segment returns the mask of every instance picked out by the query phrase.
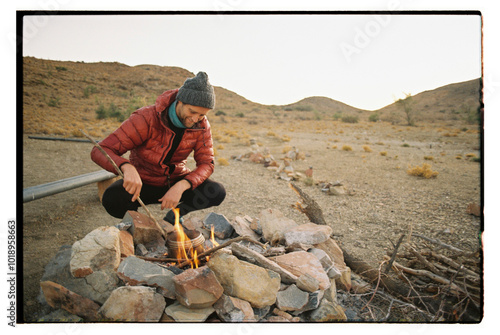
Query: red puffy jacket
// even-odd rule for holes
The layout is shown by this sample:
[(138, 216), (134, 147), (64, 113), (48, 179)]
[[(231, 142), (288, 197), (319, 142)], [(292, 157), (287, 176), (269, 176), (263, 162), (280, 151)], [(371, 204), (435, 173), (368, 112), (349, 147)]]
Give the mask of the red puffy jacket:
[[(119, 167), (125, 163), (131, 163), (138, 171), (143, 183), (156, 186), (167, 186), (171, 180), (172, 183), (184, 178), (191, 183), (193, 189), (202, 183), (214, 172), (214, 153), (210, 125), (206, 117), (191, 128), (185, 129), (183, 137), (177, 149), (173, 155), (169, 163), (175, 166), (174, 170), (169, 172), (169, 166), (164, 164), (164, 160), (172, 145), (174, 134), (161, 120), (161, 113), (167, 109), (174, 101), (177, 95), (178, 89), (166, 91), (158, 97), (154, 105), (141, 108), (134, 112), (128, 119), (123, 122), (119, 128), (99, 143), (112, 159)], [(108, 171), (116, 174), (114, 167), (95, 146), (91, 152), (91, 159), (100, 166)], [(193, 150), (196, 167), (192, 172), (186, 165), (186, 159)], [(130, 150), (129, 160), (120, 156)]]

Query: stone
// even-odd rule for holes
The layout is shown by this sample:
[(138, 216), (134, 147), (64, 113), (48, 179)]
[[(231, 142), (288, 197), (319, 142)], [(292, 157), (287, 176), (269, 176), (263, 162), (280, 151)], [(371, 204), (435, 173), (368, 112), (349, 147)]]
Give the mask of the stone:
[(231, 224), (236, 232), (239, 236), (245, 236), (251, 238), (256, 241), (260, 240), (260, 236), (250, 228), (250, 225), (251, 221), (247, 221), (244, 217), (236, 216), (234, 220), (231, 223)]
[(482, 209), (480, 205), (476, 203), (470, 203), (467, 207), (467, 211), (466, 209), (467, 214), (469, 214), (479, 217), (483, 216), (482, 215)]
[(98, 304), (91, 300), (73, 292), (56, 283), (49, 281), (44, 281), (40, 283), (42, 291), (48, 304), (52, 307), (57, 309), (60, 308), (65, 310), (70, 313), (78, 316), (88, 321), (97, 321), (99, 317), (98, 311), (100, 306)]
[(297, 315), (307, 311), (314, 310), (318, 308), (324, 296), (325, 291), (319, 290), (316, 291), (311, 293), (309, 293), (308, 300), (307, 304), (301, 309), (293, 312), (292, 314)]
[(329, 238), (333, 231), (331, 227), (323, 225), (319, 225), (312, 223), (306, 223), (290, 229), (284, 233), (284, 236), (286, 245), (292, 245), (293, 243), (297, 243), (308, 244), (312, 245), (324, 242)]
[(331, 285), (328, 289), (324, 291), (324, 296), (323, 298), (333, 303), (338, 303), (337, 296), (336, 284), (336, 280), (335, 279), (331, 279)]
[(248, 216), (243, 217), (248, 221), (250, 221), (250, 227), (253, 231), (259, 235), (261, 235), (263, 234), (261, 225), (260, 224), (260, 220), (256, 219), (252, 219)]
[(165, 299), (162, 295), (155, 292), (155, 289), (143, 286), (124, 286), (116, 289), (101, 307), (99, 311), (106, 320), (124, 322), (158, 322), (162, 315), (166, 305)]
[(129, 210), (125, 215), (122, 222), (132, 222), (132, 225), (129, 230), (133, 237), (134, 245), (142, 244), (147, 248), (165, 244), (163, 237), (163, 233), (158, 227), (152, 219), (146, 215), (135, 211)]
[(189, 269), (178, 275), (173, 278), (177, 300), (183, 305), (189, 308), (204, 308), (212, 306), (222, 295), (224, 290), (211, 270), (206, 266), (195, 269)]
[(226, 239), (230, 237), (234, 231), (233, 227), (225, 216), (221, 214), (214, 213), (212, 212), (207, 215), (203, 222), (205, 228), (210, 231), (213, 226), (214, 228), (214, 235), (220, 239)]
[(296, 284), (298, 288), (304, 291), (309, 292), (314, 292), (318, 290), (319, 288), (319, 282), (318, 280), (307, 273), (305, 273), (299, 277)]
[(188, 219), (184, 219), (184, 221), (182, 224), (185, 229), (190, 230), (197, 230), (203, 228), (203, 220), (202, 220), (198, 218), (186, 218)]
[(227, 322), (253, 322), (257, 321), (255, 317), (254, 312), (249, 302), (233, 297), (224, 294), (213, 306), (217, 314), (222, 321)]
[(278, 292), (277, 297), (276, 304), (279, 309), (283, 311), (294, 311), (301, 310), (305, 307), (309, 300), (309, 294), (306, 292), (301, 290), (295, 285), (290, 285), (286, 290)]
[(215, 310), (212, 306), (205, 308), (194, 309), (190, 309), (182, 305), (177, 301), (171, 305), (170, 305), (165, 308), (165, 314), (173, 319), (177, 322), (202, 322), (206, 321), (211, 314), (215, 312)]
[(334, 266), (333, 262), (326, 252), (324, 250), (317, 248), (312, 248), (308, 250), (308, 252), (316, 256), (322, 265), (329, 278), (334, 279), (340, 278), (341, 274), (339, 270)]
[(286, 323), (291, 322), (288, 319), (282, 316), (273, 315), (271, 316), (262, 321), (265, 322), (270, 322), (275, 323), (273, 322), (282, 323)]
[(220, 283), (224, 289), (225, 294), (248, 301), (254, 308), (261, 308), (275, 303), (281, 280), (279, 275), (274, 271), (265, 269), (255, 265), (239, 260), (234, 256), (222, 251), (218, 251), (211, 256), (209, 261), (208, 266), (215, 274)]
[(273, 245), (277, 244), (284, 239), (284, 233), (289, 230), (297, 226), (297, 224), (294, 220), (286, 218), (279, 210), (275, 209), (265, 209), (259, 213), (259, 220), (262, 231), (263, 238), (267, 241)]
[(124, 281), (128, 285), (133, 286), (144, 285), (158, 288), (159, 293), (170, 299), (175, 299), (175, 291), (174, 278), (175, 274), (167, 269), (150, 262), (148, 262), (134, 256), (130, 256), (123, 260), (117, 270), (118, 277)]
[(127, 257), (135, 254), (133, 239), (132, 235), (127, 231), (120, 231), (119, 234), (120, 252), (120, 256), (123, 257)]
[(341, 305), (323, 299), (319, 307), (311, 312), (308, 319), (312, 322), (326, 322), (343, 321), (347, 321), (347, 318), (345, 314), (344, 310)]
[[(115, 271), (110, 270), (96, 271), (84, 278), (78, 278), (73, 276), (70, 271), (70, 264), (72, 247), (67, 245), (63, 245), (52, 259), (47, 264), (43, 275), (40, 281), (51, 281), (59, 284), (71, 291), (90, 299), (100, 304), (104, 303), (114, 289), (118, 287), (120, 280)], [(45, 299), (42, 293), (39, 300), (43, 303)]]
[(270, 311), (271, 306), (266, 306), (262, 308), (252, 308), (254, 313), (254, 316), (257, 322), (263, 319)]
[(78, 316), (70, 313), (62, 309), (58, 309), (50, 313), (39, 318), (38, 318), (37, 322), (56, 323), (74, 323), (83, 322), (84, 320)]
[(298, 251), (278, 256), (270, 258), (275, 261), (279, 265), (289, 271), (296, 276), (299, 277), (305, 274), (308, 274), (314, 278), (319, 281), (319, 288), (322, 290), (326, 290), (330, 285), (330, 281), (319, 260), (313, 255), (305, 251)]
[(142, 244), (137, 244), (135, 250), (135, 254), (138, 256), (146, 256), (149, 252), (146, 247)]
[(120, 263), (120, 253), (119, 230), (115, 227), (100, 227), (87, 234), (83, 239), (75, 242), (72, 247), (72, 251), (70, 263), (71, 274), (76, 277), (84, 277), (98, 270), (116, 270)]
[(337, 283), (341, 288), (345, 288), (346, 291), (349, 291), (351, 287), (351, 280), (350, 276), (351, 272), (350, 268), (345, 264), (343, 253), (341, 249), (338, 245), (334, 240), (330, 238), (326, 241), (322, 243), (315, 245), (315, 247), (325, 251), (333, 262), (336, 269), (341, 273), (341, 277), (337, 279)]

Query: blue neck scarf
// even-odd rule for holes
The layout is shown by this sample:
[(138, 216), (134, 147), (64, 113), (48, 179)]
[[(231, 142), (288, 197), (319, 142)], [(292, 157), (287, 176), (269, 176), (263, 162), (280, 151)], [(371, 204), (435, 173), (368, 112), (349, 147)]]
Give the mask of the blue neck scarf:
[(168, 112), (168, 113), (170, 120), (175, 127), (180, 128), (186, 128), (182, 122), (181, 122), (176, 113), (176, 109), (177, 101), (176, 99), (170, 106)]

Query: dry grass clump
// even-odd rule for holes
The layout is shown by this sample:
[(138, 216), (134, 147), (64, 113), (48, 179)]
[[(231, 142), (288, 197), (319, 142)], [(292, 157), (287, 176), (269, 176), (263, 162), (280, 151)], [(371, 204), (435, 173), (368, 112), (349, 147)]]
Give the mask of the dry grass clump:
[(372, 149), (367, 145), (365, 145), (362, 147), (365, 152), (372, 152)]
[(387, 151), (384, 151), (380, 152), (380, 155), (383, 156), (387, 156)]
[(217, 159), (218, 166), (219, 165), (223, 166), (227, 166), (229, 165), (229, 161), (225, 158), (223, 157), (221, 157)]
[(410, 175), (414, 176), (421, 177), (428, 179), (437, 177), (438, 173), (438, 172), (434, 171), (431, 169), (431, 165), (427, 163), (423, 163), (423, 165), (421, 166), (417, 166), (413, 167), (409, 166), (407, 170), (407, 174)]
[(343, 151), (351, 151), (353, 150), (351, 146), (347, 145), (344, 145), (342, 148)]
[(424, 156), (424, 160), (430, 160), (430, 161), (434, 160), (434, 157), (432, 156)]

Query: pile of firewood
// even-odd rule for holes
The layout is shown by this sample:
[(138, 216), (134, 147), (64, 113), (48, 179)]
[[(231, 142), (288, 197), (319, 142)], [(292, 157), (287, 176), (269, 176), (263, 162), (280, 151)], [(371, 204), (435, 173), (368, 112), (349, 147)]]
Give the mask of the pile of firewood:
[[(439, 301), (438, 310), (433, 312), (429, 307), (429, 311), (433, 316), (434, 321), (465, 321), (481, 309), (482, 297), (482, 284), (480, 251), (468, 252), (435, 239), (413, 233), (410, 240), (402, 244), (398, 253), (399, 244), (384, 260), (387, 261), (386, 272), (392, 269), (400, 279), (407, 283), (415, 294), (415, 299), (418, 299), (423, 306), (428, 306), (423, 302), (429, 298)], [(403, 235), (400, 240), (404, 239)]]

